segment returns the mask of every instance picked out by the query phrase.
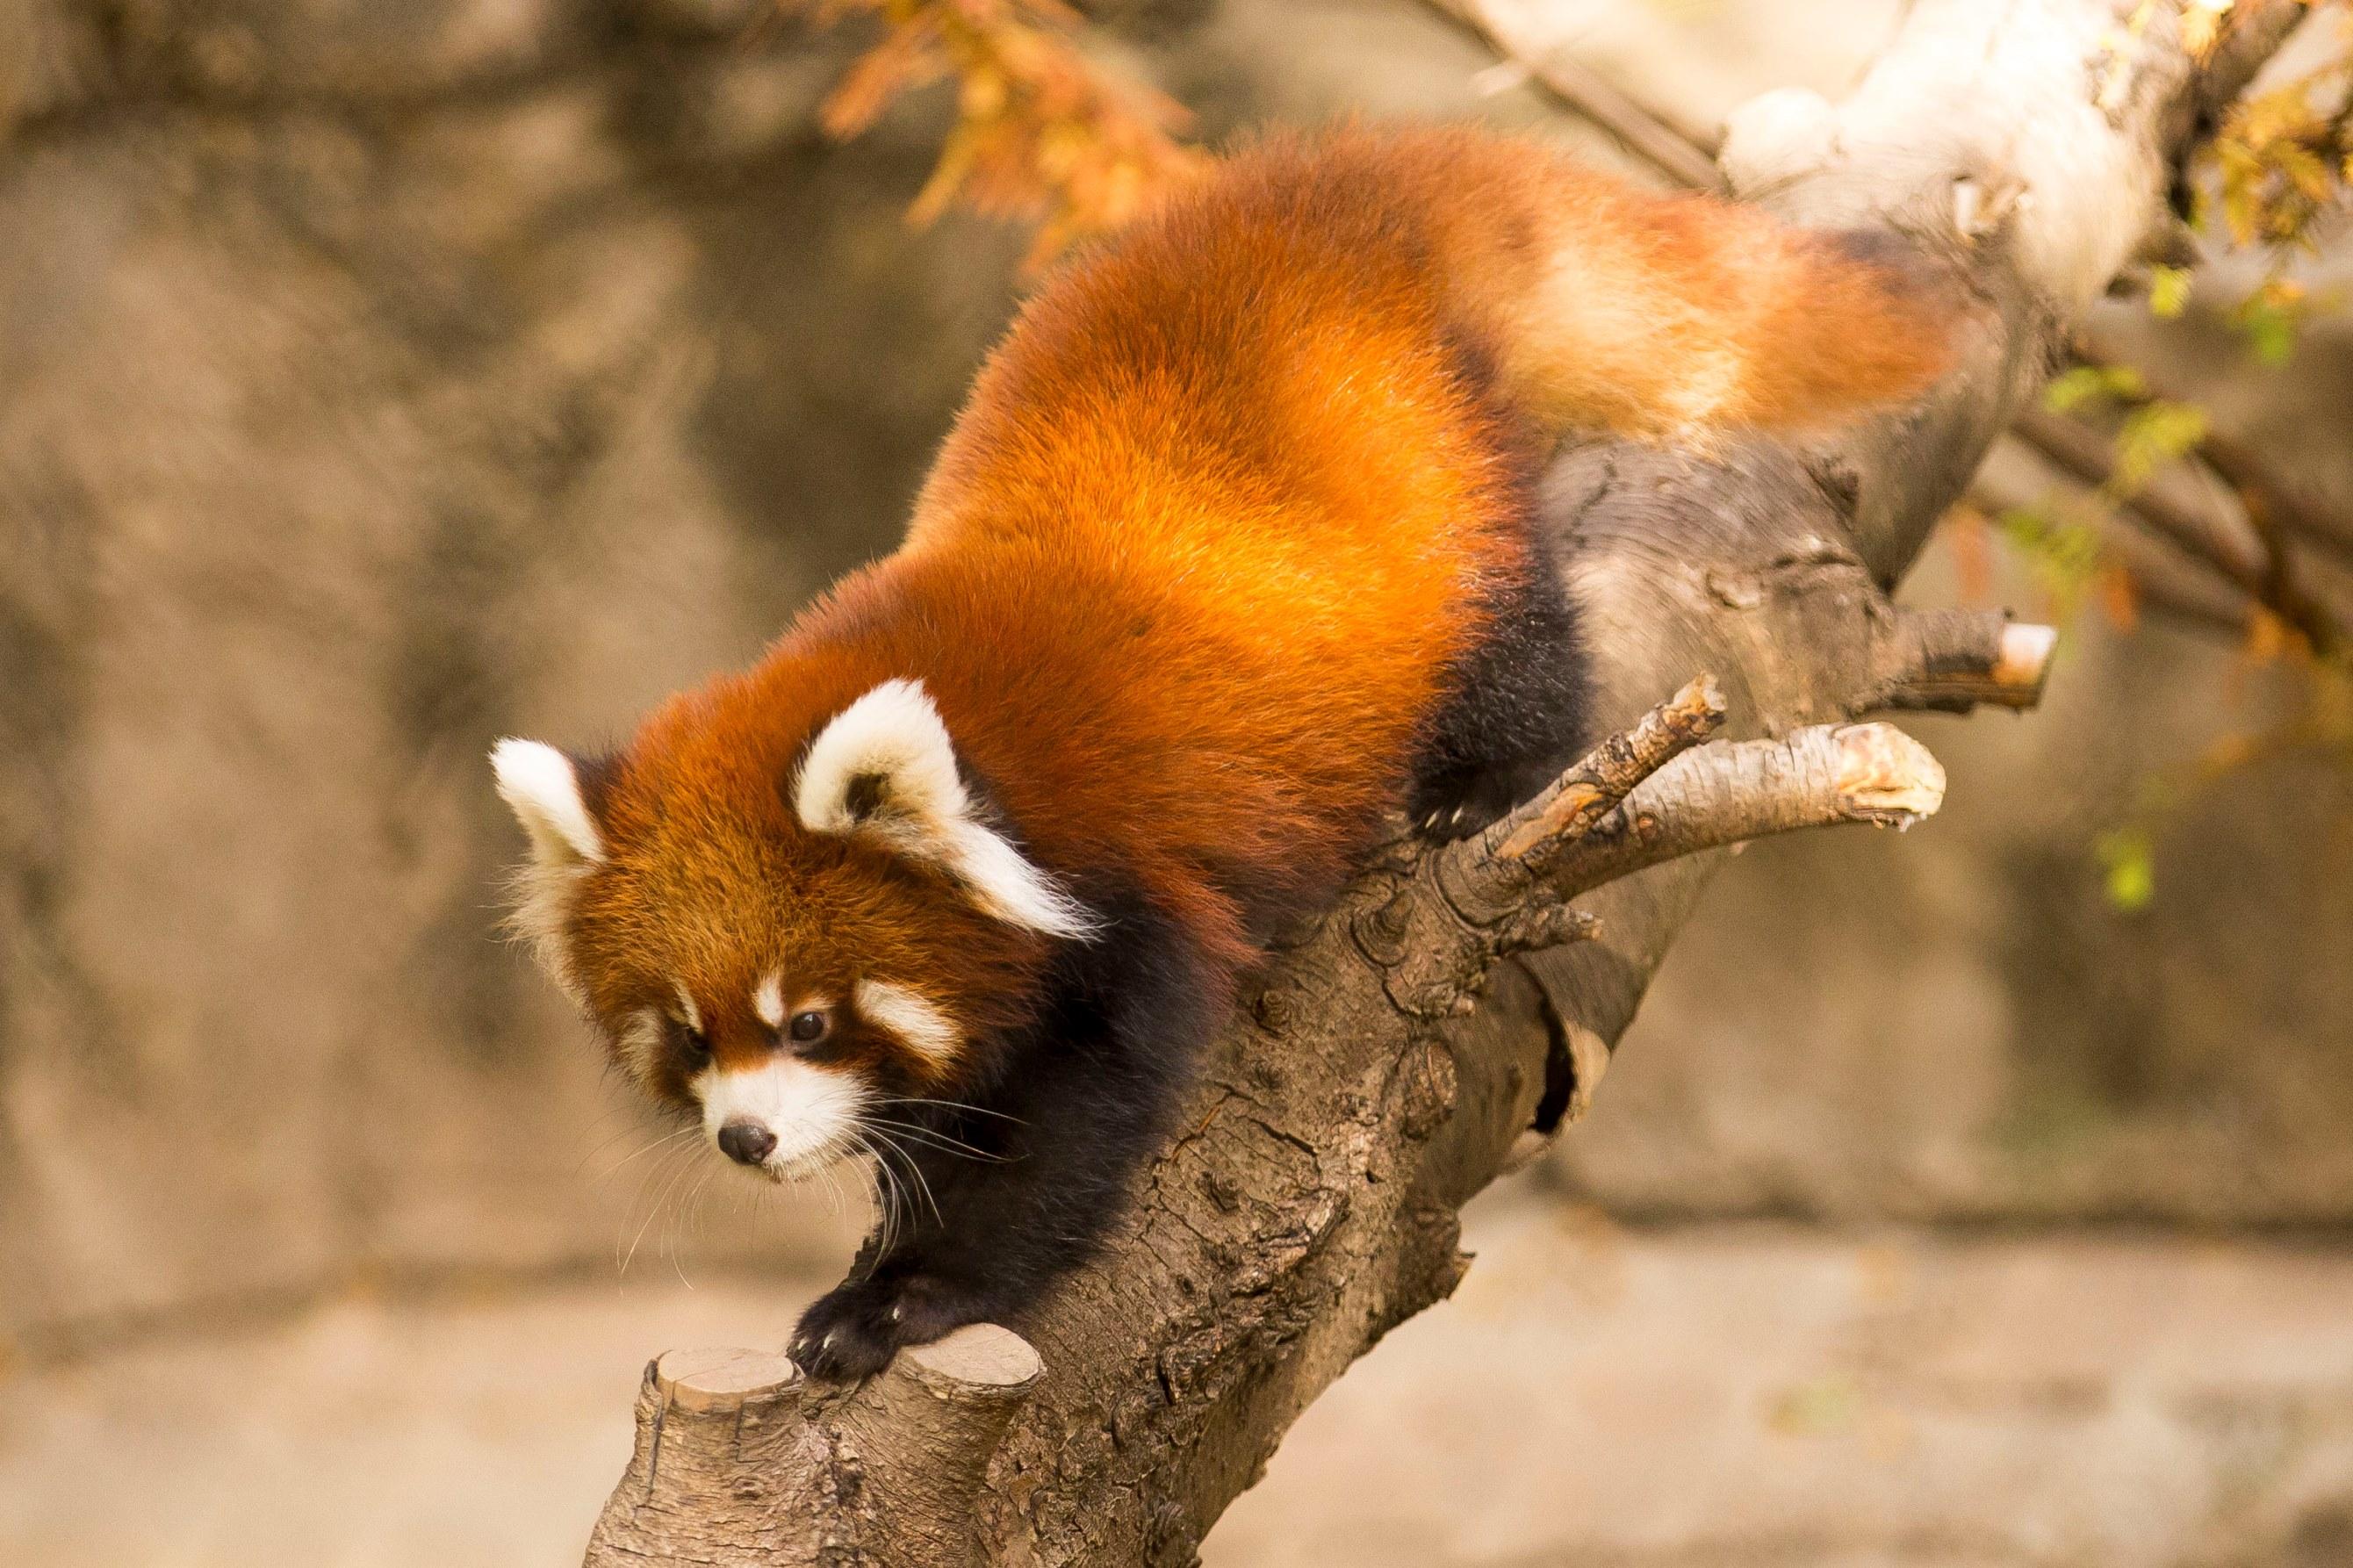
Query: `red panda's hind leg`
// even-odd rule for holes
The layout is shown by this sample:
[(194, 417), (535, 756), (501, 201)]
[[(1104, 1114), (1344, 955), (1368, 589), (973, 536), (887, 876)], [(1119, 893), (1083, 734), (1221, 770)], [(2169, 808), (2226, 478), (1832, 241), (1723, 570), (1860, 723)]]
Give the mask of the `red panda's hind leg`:
[(1547, 785), (1581, 753), (1588, 741), (1587, 662), (1573, 606), (1547, 552), (1531, 545), (1525, 567), (1490, 594), (1483, 636), (1448, 672), (1447, 694), (1418, 757), (1407, 806), (1410, 820), (1426, 834), (1446, 840), (1476, 833)]

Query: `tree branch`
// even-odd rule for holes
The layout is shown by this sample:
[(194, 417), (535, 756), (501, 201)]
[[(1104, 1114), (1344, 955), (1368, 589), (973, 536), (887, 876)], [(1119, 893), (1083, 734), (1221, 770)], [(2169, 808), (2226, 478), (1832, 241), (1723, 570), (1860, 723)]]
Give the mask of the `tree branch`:
[[(694, 1542), (691, 1562), (724, 1568), (791, 1568), (842, 1562), (841, 1549), (865, 1540), (892, 1542), (891, 1562), (950, 1563), (971, 1561), (972, 1522), (989, 1457), (1043, 1370), (1033, 1349), (1008, 1330), (982, 1323), (899, 1356), (882, 1374), (851, 1390), (817, 1390), (780, 1354), (742, 1351), (672, 1352), (649, 1365), (638, 1401), (636, 1453), (589, 1544), (590, 1562), (678, 1561), (682, 1540)], [(820, 1530), (776, 1529), (777, 1521), (826, 1521)]]
[(1700, 132), (1669, 123), (1661, 113), (1641, 104), (1567, 52), (1558, 36), (1539, 41), (1543, 14), (1523, 6), (1499, 6), (1476, 0), (1430, 0), (1434, 6), (1467, 27), (1504, 60), (1519, 68), (1563, 106), (1607, 132), (1672, 183), (1694, 189), (1714, 189), (1722, 184), (1713, 151)]
[[(2125, 569), (2132, 582), (2136, 608), (2203, 634), (2242, 639), (2248, 631), (2247, 601), (2212, 574), (2115, 513), (2103, 508), (2099, 515), (2102, 550)], [(2031, 452), (2024, 443), (2005, 437), (1971, 483), (1971, 503), (1991, 514), (2035, 507), (2047, 498), (2047, 482), (2041, 475), (2022, 473), (2018, 459)]]
[[(1844, 106), (1779, 93), (1736, 121), (1725, 158), (1733, 189), (1806, 224), (1894, 229), (1950, 261), (1967, 315), (1951, 373), (1923, 405), (1801, 445), (1737, 440), (1708, 454), (1613, 443), (1564, 452), (1546, 480), (1545, 512), (1587, 627), (1599, 720), (1624, 731), (1492, 833), (1440, 850), (1403, 837), (1279, 958), (1214, 1046), (1170, 1146), (1145, 1178), (1124, 1231), (1023, 1326), (1047, 1369), (997, 1434), (977, 1424), (940, 1448), (911, 1412), (841, 1426), (903, 1384), (912, 1352), (866, 1392), (761, 1403), (745, 1438), (691, 1412), (683, 1440), (713, 1479), (674, 1502), (661, 1479), (681, 1401), (640, 1400), (640, 1458), (608, 1505), (590, 1563), (1185, 1563), (1229, 1500), (1251, 1483), (1295, 1414), (1392, 1325), (1447, 1294), (1462, 1273), (1455, 1211), (1582, 1101), (1715, 862), (1707, 847), (1824, 819), (1906, 820), (1933, 805), (1940, 782), (1926, 755), (1883, 726), (1842, 726), (1869, 707), (2022, 689), (1993, 626), (1907, 624), (1885, 595), (2054, 358), (2067, 321), (2125, 261), (2192, 125), (2231, 95), (2302, 9), (2294, 0), (2241, 0), (2231, 41), (2200, 68), (2163, 26), (2134, 36), (2109, 0), (1915, 0), (1902, 35)], [(1727, 710), (1772, 740), (1702, 744)], [(1718, 679), (1641, 716), (1700, 668)], [(922, 1489), (932, 1474), (956, 1477), (945, 1502)], [(1945, 656), (1973, 649), (1957, 681)]]
[(2200, 444), (2199, 454), (2222, 480), (2248, 500), (2251, 513), (2259, 510), (2287, 532), (2337, 561), (2343, 566), (2353, 570), (2353, 522), (2335, 513), (2317, 499), (2276, 470), (2272, 464), (2242, 442), (2211, 434)]
[[(2293, 487), (2282, 484), (2244, 445), (2211, 436), (2200, 446), (2199, 457), (2240, 495), (2249, 514), (2243, 521), (2229, 517), (2181, 471), (2161, 474), (2138, 492), (2115, 501), (2119, 515), (2153, 533), (2295, 630), (2324, 658), (2347, 646), (2342, 616), (2310, 592), (2295, 563), (2290, 537), (2353, 565), (2353, 527)], [(1430, 0), (1436, 7), (1461, 21), (1576, 114), (1606, 131), (1674, 184), (1704, 189), (1719, 185), (1713, 139), (1641, 105), (1566, 52), (1566, 39), (1545, 29), (1543, 10), (1482, 0)], [(2116, 473), (2109, 439), (2079, 419), (2029, 406), (2016, 420), (2011, 434), (2063, 470), (2094, 487), (2105, 487)], [(2202, 596), (2176, 591), (2163, 568), (2149, 569), (2144, 552), (2126, 545), (2116, 552), (2158, 606), (2201, 626), (2242, 636), (2246, 613), (2216, 615)], [(1969, 233), (1984, 220), (1983, 185), (1971, 182), (1957, 188), (1957, 226)], [(2269, 31), (2260, 24), (2233, 32), (2226, 50), (2263, 49)], [(2179, 239), (2179, 226), (2160, 222), (2155, 240)], [(2217, 61), (2218, 74), (2235, 76), (2235, 68)]]
[(1809, 727), (1784, 738), (1705, 747), (1659, 772), (1593, 827), (1549, 876), (1556, 888), (1584, 892), (1667, 861), (1778, 833), (1854, 822), (1906, 830), (1941, 805), (1946, 781), (1942, 768), (1921, 744), (1888, 724)]
[[(2291, 526), (2305, 538), (2329, 541), (2333, 521), (2259, 471), (2253, 457), (2234, 442), (2209, 441), (2200, 453), (2242, 499), (2245, 519), (2233, 519), (2180, 468), (2158, 474), (2120, 506), (2129, 516), (2291, 627), (2325, 658), (2346, 647), (2346, 635), (2336, 611), (2307, 590), (2284, 532)], [(2063, 469), (2086, 484), (2104, 488), (2116, 475), (2108, 439), (2077, 420), (2031, 409), (2020, 419), (2015, 429)]]

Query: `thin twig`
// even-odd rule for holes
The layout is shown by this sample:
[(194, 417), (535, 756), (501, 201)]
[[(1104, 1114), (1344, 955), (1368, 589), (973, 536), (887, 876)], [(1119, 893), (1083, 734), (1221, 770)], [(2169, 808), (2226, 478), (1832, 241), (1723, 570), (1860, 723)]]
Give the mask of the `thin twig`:
[(1619, 805), (1546, 868), (1547, 879), (1556, 889), (1570, 895), (1606, 884), (1661, 862), (1775, 834), (1854, 822), (1905, 829), (1938, 810), (1947, 783), (1943, 768), (1924, 746), (1891, 724), (1811, 726), (1780, 739), (1710, 744), (1679, 757), (1641, 784)]
[(1542, 845), (1572, 841), (1672, 758), (1711, 736), (1725, 720), (1725, 700), (1711, 677), (1695, 678), (1667, 702), (1647, 713), (1633, 729), (1609, 738), (1562, 778), (1492, 831), (1487, 839), (1498, 859), (1524, 861)]
[(1436, 6), (1469, 29), (1497, 54), (1520, 68), (1564, 107), (1609, 133), (1673, 183), (1697, 189), (1715, 189), (1721, 183), (1713, 151), (1701, 132), (1670, 124), (1662, 115), (1636, 101), (1595, 71), (1559, 50), (1531, 51), (1508, 36), (1508, 24), (1464, 0), (1432, 0)]
[(2282, 529), (2353, 570), (2353, 522), (2330, 512), (2307, 491), (2277, 473), (2266, 460), (2239, 440), (2210, 434), (2201, 443), (2198, 453), (2217, 476), (2246, 500), (2251, 515), (2258, 507)]
[[(2305, 586), (2273, 510), (2279, 492), (2272, 488), (2237, 487), (2247, 513), (2249, 532), (2234, 539), (2224, 519), (2197, 503), (2179, 479), (2147, 484), (2121, 505), (2129, 516), (2220, 576), (2299, 634), (2319, 656), (2332, 658), (2346, 646), (2346, 635), (2334, 612), (2313, 596)], [(2107, 438), (2080, 423), (2041, 410), (2029, 410), (2012, 426), (2020, 436), (2063, 470), (2089, 485), (2104, 489), (2114, 479), (2115, 467)]]

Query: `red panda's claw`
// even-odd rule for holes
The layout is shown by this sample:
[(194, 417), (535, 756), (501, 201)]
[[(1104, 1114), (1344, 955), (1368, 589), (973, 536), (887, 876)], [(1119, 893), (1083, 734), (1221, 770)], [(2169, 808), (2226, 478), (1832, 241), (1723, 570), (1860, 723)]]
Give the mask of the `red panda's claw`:
[(820, 1379), (856, 1380), (882, 1370), (902, 1345), (926, 1342), (969, 1321), (944, 1300), (934, 1303), (920, 1279), (901, 1278), (846, 1282), (807, 1308), (786, 1352), (806, 1375)]
[(828, 1329), (819, 1335), (805, 1331), (794, 1339), (786, 1353), (807, 1376), (820, 1380), (857, 1381), (881, 1370), (896, 1352), (899, 1343), (888, 1335), (877, 1335), (855, 1325), (844, 1324)]

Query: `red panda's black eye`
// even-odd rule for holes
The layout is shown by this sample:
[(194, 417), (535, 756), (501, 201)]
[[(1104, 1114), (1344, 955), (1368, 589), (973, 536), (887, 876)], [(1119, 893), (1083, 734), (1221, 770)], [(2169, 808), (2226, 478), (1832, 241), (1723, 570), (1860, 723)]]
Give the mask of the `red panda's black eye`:
[(790, 1019), (788, 1026), (788, 1036), (795, 1043), (808, 1044), (822, 1038), (828, 1029), (828, 1019), (822, 1011), (810, 1010), (798, 1013)]
[(708, 1037), (701, 1029), (681, 1026), (681, 1030), (687, 1052), (691, 1058), (699, 1061), (709, 1057), (712, 1048)]

